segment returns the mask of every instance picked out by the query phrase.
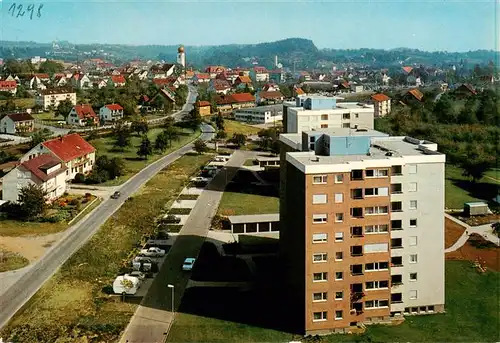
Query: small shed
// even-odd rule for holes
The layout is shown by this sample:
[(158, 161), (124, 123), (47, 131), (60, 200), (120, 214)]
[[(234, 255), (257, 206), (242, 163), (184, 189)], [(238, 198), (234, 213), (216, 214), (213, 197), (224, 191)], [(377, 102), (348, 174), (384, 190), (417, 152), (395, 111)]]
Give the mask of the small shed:
[(256, 233), (260, 233), (279, 232), (279, 213), (273, 213), (271, 214), (243, 215), (229, 216), (228, 218), (231, 228), (231, 233), (236, 234)]
[(464, 214), (467, 216), (485, 215), (489, 213), (489, 208), (487, 203), (483, 202), (470, 202), (464, 204)]

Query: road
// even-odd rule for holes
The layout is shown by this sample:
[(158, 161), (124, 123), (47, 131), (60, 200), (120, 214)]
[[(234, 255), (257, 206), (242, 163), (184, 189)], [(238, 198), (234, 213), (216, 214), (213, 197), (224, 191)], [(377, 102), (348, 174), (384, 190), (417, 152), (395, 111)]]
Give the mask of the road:
[[(4, 326), (8, 321), (38, 290), (58, 269), (66, 260), (84, 244), (113, 213), (119, 209), (126, 199), (134, 193), (156, 174), (192, 149), (192, 144), (189, 144), (166, 156), (146, 167), (119, 188), (122, 195), (118, 200), (106, 199), (95, 209), (80, 221), (66, 231), (64, 237), (55, 245), (14, 283), (0, 295), (1, 310), (0, 315), (0, 328)], [(208, 125), (204, 125), (201, 139), (208, 140), (214, 136), (214, 129)], [(183, 110), (189, 110), (193, 105), (189, 104), (184, 106)], [(188, 95), (188, 101), (193, 101), (193, 94)], [(176, 113), (177, 118), (181, 118), (185, 113)]]
[(200, 196), (187, 221), (176, 239), (151, 287), (139, 306), (121, 338), (120, 343), (153, 343), (163, 342), (169, 330), (174, 317), (172, 310), (172, 301), (171, 290), (167, 287), (168, 283), (174, 285), (174, 309), (179, 305), (186, 286), (189, 280), (190, 273), (184, 273), (180, 270), (185, 257), (198, 257), (199, 250), (207, 235), (211, 225), (211, 221), (217, 210), (226, 184), (231, 181), (237, 171), (241, 167), (248, 157), (248, 153), (243, 151), (236, 151), (228, 162), (225, 168), (217, 174)]

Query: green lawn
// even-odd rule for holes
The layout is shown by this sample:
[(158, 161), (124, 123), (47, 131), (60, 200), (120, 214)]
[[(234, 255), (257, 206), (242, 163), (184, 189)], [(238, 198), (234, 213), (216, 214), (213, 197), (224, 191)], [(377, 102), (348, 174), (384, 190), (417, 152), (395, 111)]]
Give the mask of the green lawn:
[(243, 165), (246, 166), (253, 166), (255, 165), (254, 161), (256, 160), (254, 159), (247, 159), (244, 163)]
[(233, 120), (226, 119), (224, 122), (225, 130), (228, 134), (228, 138), (232, 137), (234, 133), (242, 133), (248, 136), (249, 135), (253, 135), (257, 134), (260, 130), (260, 129), (240, 122)]
[[(121, 301), (104, 293), (103, 289), (109, 286), (120, 270), (132, 258), (135, 244), (139, 243), (144, 236), (154, 232), (154, 218), (165, 210), (185, 185), (188, 178), (213, 157), (208, 155), (183, 156), (170, 166), (156, 175), (115, 213), (82, 248), (72, 255), (13, 318), (0, 333), (0, 337), (6, 339), (16, 335), (15, 342), (87, 342), (83, 336), (94, 337), (89, 342), (116, 342), (136, 309), (137, 304)], [(178, 259), (182, 262), (186, 248), (190, 249), (192, 242), (186, 242), (185, 246), (178, 246)]]
[(0, 272), (2, 272), (14, 270), (22, 268), (28, 265), (29, 264), (29, 260), (22, 256), (18, 254), (16, 254), (0, 249)]
[[(463, 204), (466, 202), (475, 201), (490, 201), (496, 194), (500, 182), (496, 182), (489, 178), (483, 177), (480, 181), (475, 184), (472, 183), (469, 178), (462, 176), (462, 169), (451, 165), (447, 164), (445, 174), (445, 206), (448, 208), (458, 209), (463, 208)], [(490, 171), (486, 174), (494, 177), (494, 173)]]
[[(113, 137), (106, 137), (93, 140), (90, 143), (97, 149), (97, 155), (106, 155), (111, 158), (114, 157), (122, 157), (125, 161), (127, 171), (125, 175), (120, 177), (115, 180), (110, 180), (100, 185), (113, 186), (121, 184), (145, 167), (162, 157), (176, 150), (194, 140), (200, 135), (200, 131), (198, 130), (193, 133), (192, 130), (184, 129), (179, 129), (181, 134), (180, 133), (179, 139), (172, 142), (172, 146), (166, 150), (163, 154), (156, 152), (146, 160), (145, 160), (137, 155), (137, 150), (142, 138), (133, 134), (131, 141), (131, 146), (123, 151), (116, 151), (113, 147), (114, 140)], [(158, 134), (164, 129), (158, 128), (149, 129), (148, 136), (153, 145)]]
[(54, 112), (43, 112), (41, 113), (32, 114), (35, 119), (37, 119), (45, 121), (64, 121), (64, 117), (62, 116), (55, 117)]
[[(500, 272), (488, 272), (480, 275), (472, 268), (470, 262), (456, 261), (446, 261), (446, 314), (408, 317), (404, 323), (398, 326), (369, 326), (363, 335), (335, 335), (325, 336), (321, 342), (470, 342), (499, 342), (499, 305), (498, 288)], [(297, 336), (273, 328), (279, 319), (275, 307), (276, 299), (261, 304), (259, 297), (248, 294), (241, 296), (227, 290), (219, 291), (201, 289), (184, 294), (183, 302), (168, 336), (167, 342), (204, 342), (237, 342), (241, 343), (262, 342), (285, 342), (301, 339)], [(249, 322), (259, 322), (258, 326), (249, 324)], [(259, 317), (267, 317), (265, 321), (259, 321)], [(267, 315), (270, 311), (274, 315)]]
[[(13, 99), (12, 99), (17, 107), (24, 109), (31, 108), (35, 106), (35, 98), (15, 98)], [(4, 105), (7, 101), (8, 100), (0, 100), (0, 106)]]
[(218, 210), (218, 214), (225, 215), (235, 215), (256, 214), (279, 213), (279, 198), (270, 196), (266, 196), (255, 194), (232, 192), (224, 192)]

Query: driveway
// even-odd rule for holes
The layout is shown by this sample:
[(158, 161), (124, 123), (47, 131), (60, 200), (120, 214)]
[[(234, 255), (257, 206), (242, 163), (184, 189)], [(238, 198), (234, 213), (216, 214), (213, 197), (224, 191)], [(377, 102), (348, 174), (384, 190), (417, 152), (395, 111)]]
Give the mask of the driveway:
[(180, 271), (184, 257), (197, 257), (201, 246), (208, 234), (212, 219), (218, 208), (225, 186), (233, 177), (251, 153), (244, 151), (236, 151), (228, 162), (223, 170), (217, 174), (200, 196), (188, 219), (168, 254), (165, 262), (156, 277), (148, 293), (139, 306), (121, 338), (120, 343), (149, 342), (163, 342), (171, 326), (174, 316), (172, 309), (172, 300), (171, 289), (167, 288), (168, 284), (174, 285), (174, 309), (179, 305), (191, 274)]
[[(121, 198), (114, 200), (108, 198), (76, 224), (68, 229), (58, 243), (50, 248), (44, 256), (34, 264), (9, 287), (0, 287), (0, 302), (2, 310), (0, 314), (0, 328), (4, 326), (7, 322), (38, 290), (57, 270), (67, 259), (92, 237), (92, 236), (107, 219), (120, 208), (124, 201), (160, 171), (191, 150), (193, 145), (189, 144), (162, 158), (143, 169), (124, 184), (119, 189), (122, 194)], [(213, 137), (213, 133), (206, 133), (213, 130), (204, 125), (201, 139), (208, 140)], [(0, 275), (0, 285), (3, 283)]]

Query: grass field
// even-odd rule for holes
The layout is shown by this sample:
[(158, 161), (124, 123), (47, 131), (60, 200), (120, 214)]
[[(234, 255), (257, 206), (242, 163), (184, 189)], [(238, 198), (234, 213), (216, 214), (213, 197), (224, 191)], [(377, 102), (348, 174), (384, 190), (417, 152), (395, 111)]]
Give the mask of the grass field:
[(249, 135), (253, 135), (257, 134), (260, 130), (261, 129), (242, 123), (238, 122), (238, 121), (226, 119), (224, 122), (225, 130), (227, 132), (228, 138), (230, 138), (236, 133), (242, 133), (248, 136)]
[[(110, 180), (100, 185), (113, 186), (121, 184), (139, 171), (160, 158), (166, 155), (182, 146), (186, 145), (200, 135), (200, 131), (196, 130), (193, 134), (192, 130), (182, 129), (178, 140), (172, 141), (172, 146), (166, 150), (163, 154), (156, 152), (146, 160), (145, 160), (137, 155), (137, 150), (141, 140), (140, 136), (133, 135), (131, 141), (131, 146), (122, 151), (116, 151), (113, 147), (114, 137), (106, 137), (93, 140), (90, 143), (97, 149), (97, 155), (106, 155), (111, 158), (114, 157), (120, 157), (124, 159), (127, 171), (125, 175), (120, 177), (115, 180)], [(148, 136), (153, 145), (158, 134), (162, 132), (162, 129), (158, 128), (149, 129)]]
[(64, 117), (62, 116), (55, 117), (54, 113), (52, 112), (45, 112), (41, 113), (33, 114), (33, 117), (36, 119), (47, 121), (64, 121)]
[[(496, 182), (489, 178), (483, 177), (480, 181), (475, 184), (471, 182), (469, 178), (462, 176), (462, 169), (447, 164), (445, 174), (445, 207), (456, 209), (463, 208), (464, 202), (477, 201), (484, 201), (482, 200), (490, 201), (497, 194), (497, 190), (500, 184), (500, 182)], [(491, 171), (487, 175), (492, 176), (495, 175)]]
[(4, 250), (0, 248), (0, 272), (2, 272), (14, 270), (22, 268), (28, 265), (29, 263), (28, 259), (18, 254), (15, 254)]
[[(13, 100), (16, 106), (22, 109), (24, 109), (31, 108), (35, 106), (35, 98), (15, 98)], [(0, 106), (4, 105), (7, 101), (8, 100), (0, 100)]]
[[(500, 273), (494, 272), (479, 274), (472, 268), (470, 262), (454, 261), (446, 261), (446, 314), (407, 317), (405, 322), (398, 326), (368, 326), (366, 333), (359, 335), (332, 335), (323, 337), (319, 342), (475, 342), (497, 342), (499, 335), (499, 309), (498, 286)], [(274, 301), (263, 303), (258, 297), (247, 294), (239, 296), (226, 290), (214, 290), (200, 289), (199, 294), (186, 292), (167, 340), (172, 343), (177, 342), (237, 342), (241, 343), (260, 342), (286, 342), (300, 339), (296, 335), (275, 329), (279, 316), (265, 315), (269, 312), (275, 314)], [(255, 317), (268, 317), (267, 322), (260, 322), (260, 326), (248, 324), (259, 320)]]
[(115, 342), (135, 311), (137, 305), (111, 298), (102, 292), (103, 288), (110, 285), (124, 263), (130, 259), (129, 255), (142, 236), (152, 233), (154, 229), (153, 224), (154, 218), (167, 208), (185, 184), (186, 180), (210, 159), (209, 155), (183, 156), (152, 179), (117, 211), (80, 250), (78, 250), (42, 288), (37, 292), (0, 333), (4, 339), (16, 334), (16, 342), (84, 342), (83, 336), (91, 337), (94, 342)]
[(275, 213), (279, 212), (279, 198), (275, 197), (244, 193), (228, 192), (224, 192), (218, 210), (218, 214), (225, 215), (263, 214), (270, 213)]

